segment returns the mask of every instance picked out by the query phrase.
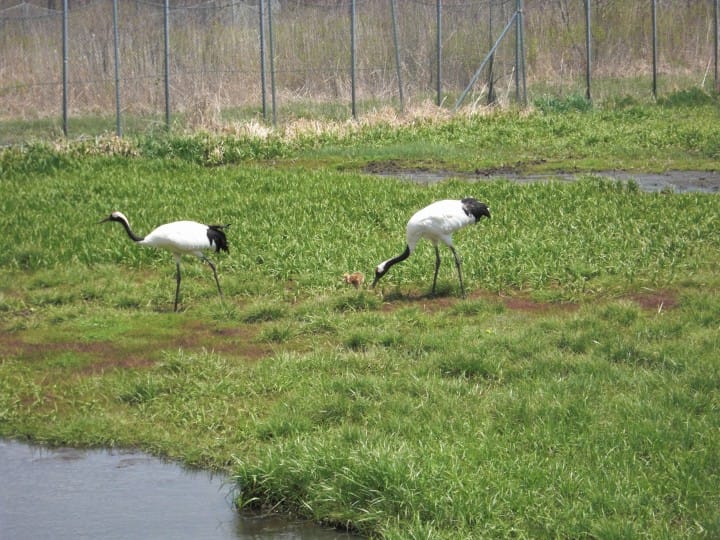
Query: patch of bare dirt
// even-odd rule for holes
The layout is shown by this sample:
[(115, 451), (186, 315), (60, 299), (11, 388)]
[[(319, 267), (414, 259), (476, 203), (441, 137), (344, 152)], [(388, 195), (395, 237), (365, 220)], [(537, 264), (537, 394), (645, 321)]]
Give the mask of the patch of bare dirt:
[(526, 298), (518, 297), (507, 297), (502, 299), (504, 304), (510, 310), (534, 313), (546, 313), (551, 311), (560, 312), (570, 312), (575, 311), (579, 308), (578, 304), (567, 302), (541, 302)]
[(29, 361), (39, 361), (56, 356), (60, 353), (69, 352), (88, 355), (96, 359), (91, 366), (86, 366), (84, 372), (100, 372), (106, 369), (117, 368), (138, 368), (147, 367), (155, 363), (149, 355), (140, 355), (136, 353), (130, 353), (108, 342), (89, 342), (75, 341), (38, 343), (26, 342), (18, 336), (6, 333), (0, 335), (0, 348), (3, 352), (3, 356), (22, 358)]
[(5, 357), (21, 358), (27, 361), (40, 361), (55, 357), (64, 352), (70, 352), (89, 356), (94, 360), (78, 371), (82, 374), (94, 374), (115, 368), (126, 369), (130, 368), (135, 369), (149, 367), (156, 363), (160, 352), (165, 350), (182, 349), (190, 351), (201, 351), (206, 350), (254, 361), (269, 355), (272, 351), (269, 345), (254, 342), (256, 330), (243, 325), (232, 328), (215, 328), (196, 320), (186, 324), (181, 335), (148, 340), (139, 345), (135, 343), (125, 344), (116, 344), (108, 341), (86, 342), (71, 339), (59, 342), (37, 343), (24, 341), (21, 335), (4, 332), (0, 334), (0, 358)]
[[(553, 312), (558, 313), (568, 313), (576, 311), (580, 308), (579, 304), (572, 302), (543, 302), (520, 296), (505, 296), (492, 294), (481, 290), (470, 293), (469, 298), (500, 302), (509, 310), (541, 314)], [(402, 295), (396, 293), (385, 296), (385, 301), (382, 306), (382, 312), (392, 312), (402, 307), (411, 306), (420, 307), (423, 312), (430, 313), (438, 312), (447, 309), (462, 299), (453, 295), (433, 297), (427, 294), (414, 294)], [(675, 292), (667, 290), (660, 290), (656, 291), (645, 291), (631, 294), (626, 296), (644, 309), (658, 311), (673, 309), (679, 306), (679, 301)]]
[(630, 298), (642, 308), (648, 310), (659, 311), (676, 308), (679, 304), (676, 293), (670, 291), (663, 290), (659, 291), (649, 291), (637, 293), (630, 295)]
[(217, 328), (209, 326), (201, 321), (191, 321), (185, 325), (186, 331), (183, 337), (177, 340), (177, 346), (191, 350), (205, 349), (214, 351), (218, 353), (242, 357), (251, 360), (257, 360), (269, 355), (272, 351), (268, 345), (255, 342), (256, 329), (247, 325), (240, 325), (230, 328)]
[(459, 299), (451, 297), (420, 295), (410, 295), (402, 296), (394, 294), (385, 297), (381, 309), (384, 312), (389, 313), (401, 308), (410, 306), (420, 308), (423, 313), (433, 313), (444, 310), (456, 303)]
[[(391, 312), (401, 307), (410, 306), (420, 307), (424, 313), (432, 313), (442, 311), (452, 306), (463, 299), (453, 294), (432, 296), (428, 294), (411, 293), (404, 295), (394, 293), (386, 296), (382, 308), (383, 312)], [(489, 302), (502, 302), (505, 307), (512, 310), (538, 313), (575, 311), (579, 308), (578, 304), (567, 302), (540, 302), (524, 297), (513, 296), (509, 297), (498, 296), (481, 290), (471, 292), (468, 298), (485, 300)]]

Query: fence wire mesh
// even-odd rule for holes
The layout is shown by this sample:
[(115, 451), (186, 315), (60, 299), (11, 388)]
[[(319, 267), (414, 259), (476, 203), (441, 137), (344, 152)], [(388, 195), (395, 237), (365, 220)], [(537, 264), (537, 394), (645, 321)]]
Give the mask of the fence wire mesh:
[[(359, 116), (381, 108), (399, 108), (401, 93), (408, 108), (440, 103), (449, 109), (465, 90), (470, 90), (462, 105), (472, 107), (494, 103), (504, 105), (516, 101), (518, 66), (525, 66), (528, 100), (585, 93), (587, 60), (586, 37), (586, 7), (591, 8), (591, 61), (594, 101), (620, 97), (642, 100), (652, 98), (653, 54), (652, 6), (657, 10), (656, 25), (658, 93), (693, 87), (713, 91), (717, 85), (717, 0), (637, 0), (523, 0), (261, 0), (174, 1), (126, 0), (52, 0), (34, 1), (0, 0), (0, 122), (15, 128), (1, 130), (0, 143), (11, 143), (13, 137), (56, 135), (63, 132), (62, 97), (65, 90), (71, 135), (94, 135), (116, 131), (116, 110), (121, 111), (123, 132), (145, 132), (170, 123), (174, 126), (218, 128), (237, 122), (274, 118), (283, 123), (298, 117), (346, 119), (353, 113), (352, 96), (356, 95)], [(501, 31), (519, 9), (523, 16), (522, 64), (517, 62), (516, 27), (501, 41), (474, 86), (467, 86)], [(63, 16), (67, 22), (67, 61), (63, 58)], [(165, 14), (169, 49), (165, 49)], [(352, 41), (351, 11), (355, 12)], [(63, 67), (68, 78), (63, 87)]]

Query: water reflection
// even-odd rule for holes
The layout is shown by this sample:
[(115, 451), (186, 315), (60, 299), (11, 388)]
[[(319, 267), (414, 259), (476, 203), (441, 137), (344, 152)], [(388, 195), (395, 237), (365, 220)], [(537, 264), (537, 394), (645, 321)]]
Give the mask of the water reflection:
[(232, 507), (232, 488), (220, 477), (201, 472), (188, 471), (175, 464), (164, 462), (141, 453), (122, 451), (88, 451), (72, 449), (46, 449), (8, 440), (0, 440), (0, 539), (62, 540), (67, 539), (166, 539), (221, 540), (225, 539), (348, 540), (350, 535), (311, 524), (292, 522), (276, 518), (244, 517)]

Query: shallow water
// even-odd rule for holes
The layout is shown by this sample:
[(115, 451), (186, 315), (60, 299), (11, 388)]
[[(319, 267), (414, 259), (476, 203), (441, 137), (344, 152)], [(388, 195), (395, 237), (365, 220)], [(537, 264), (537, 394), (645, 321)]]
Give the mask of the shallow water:
[(349, 540), (351, 535), (305, 522), (294, 522), (278, 517), (245, 516), (236, 511), (232, 504), (232, 487), (220, 476), (184, 469), (177, 464), (165, 462), (142, 453), (117, 450), (111, 451), (43, 448), (8, 440), (0, 440), (0, 540), (83, 539), (104, 540), (125, 539), (222, 540), (226, 539)]
[[(720, 193), (720, 172), (714, 171), (669, 171), (661, 173), (631, 173), (623, 171), (601, 171), (592, 174), (614, 180), (626, 182), (631, 181), (636, 182), (640, 190), (650, 192), (668, 191), (676, 193), (694, 192), (709, 193)], [(433, 184), (452, 178), (457, 178), (472, 182), (478, 182), (503, 179), (519, 183), (546, 182), (551, 180), (572, 182), (576, 180), (581, 175), (572, 173), (525, 174), (510, 172), (464, 174), (455, 172), (409, 169), (405, 169), (394, 167), (383, 168), (382, 164), (375, 164), (369, 172), (383, 176), (390, 176), (408, 180), (423, 184)]]

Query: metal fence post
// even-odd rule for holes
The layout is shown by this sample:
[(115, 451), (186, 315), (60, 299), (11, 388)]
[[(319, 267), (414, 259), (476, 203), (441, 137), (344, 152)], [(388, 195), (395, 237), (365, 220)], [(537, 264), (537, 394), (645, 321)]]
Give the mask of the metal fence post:
[(524, 5), (523, 0), (518, 0), (518, 24), (520, 32), (520, 46), (519, 50), (520, 54), (520, 65), (522, 94), (522, 98), (521, 102), (523, 106), (527, 105), (526, 69), (524, 39)]
[[(494, 72), (494, 54), (489, 58), (488, 71), (488, 79), (487, 83), (488, 89), (487, 101), (488, 105), (495, 103)], [(491, 0), (488, 5), (488, 33), (489, 47), (492, 47), (493, 43), (493, 4)]]
[(653, 97), (657, 100), (657, 23), (656, 10), (657, 12), (656, 0), (652, 0), (651, 4), (652, 18), (652, 73), (653, 71), (652, 80), (652, 89)]
[(442, 0), (436, 0), (436, 78), (436, 89), (437, 95), (436, 102), (439, 107), (442, 102)]
[(591, 81), (592, 59), (591, 36), (592, 38), (591, 21), (591, 11), (590, 0), (585, 0), (586, 37), (586, 98), (588, 101), (592, 101), (591, 92)]
[(719, 0), (714, 0), (713, 17), (714, 24), (713, 39), (714, 74), (714, 83), (716, 92), (720, 92), (720, 82), (718, 79), (718, 38), (719, 40), (718, 32)]
[(351, 46), (351, 110), (353, 119), (357, 119), (356, 100), (356, 1), (352, 0), (350, 4)]
[(260, 65), (261, 92), (263, 120), (267, 120), (267, 110), (266, 87), (265, 49), (264, 18), (264, 3), (262, 0), (258, 2), (259, 10), (259, 33)]
[(275, 126), (277, 122), (276, 101), (276, 85), (275, 81), (274, 50), (273, 25), (272, 8), (272, 0), (268, 0), (268, 14), (269, 54), (270, 66), (271, 88), (272, 121)]
[(720, 93), (720, 81), (718, 81), (718, 26), (717, 28), (718, 20), (718, 0), (713, 0), (713, 62), (715, 74), (715, 91)]
[(515, 80), (516, 102), (520, 103), (520, 43), (521, 39), (520, 20), (519, 16), (520, 10), (520, 0), (516, 0), (515, 19)]
[(170, 53), (169, 34), (169, 0), (165, 0), (164, 5), (164, 75), (165, 97), (165, 118), (166, 128), (170, 129), (171, 118), (170, 97), (170, 86), (169, 82), (170, 76), (169, 53)]
[(62, 30), (62, 52), (63, 58), (62, 79), (63, 91), (62, 106), (63, 128), (63, 132), (66, 137), (68, 136), (68, 0), (63, 0), (63, 7)]
[(399, 49), (398, 26), (396, 12), (396, 0), (390, 0), (391, 12), (393, 31), (393, 36), (395, 52), (396, 70), (399, 94), (400, 110), (404, 111), (404, 103), (403, 88), (401, 72), (400, 54)]
[(118, 0), (113, 0), (113, 24), (114, 46), (115, 97), (116, 105), (116, 133), (118, 137), (122, 137), (121, 106), (120, 95), (119, 52), (118, 10)]

